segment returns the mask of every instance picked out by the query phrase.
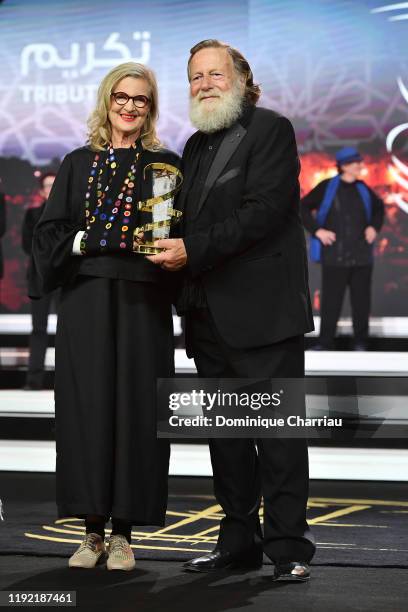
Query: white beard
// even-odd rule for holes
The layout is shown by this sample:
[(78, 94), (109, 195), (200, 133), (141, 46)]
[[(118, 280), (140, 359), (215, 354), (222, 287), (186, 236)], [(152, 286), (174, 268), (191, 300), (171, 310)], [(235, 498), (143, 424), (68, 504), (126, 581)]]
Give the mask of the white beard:
[(199, 130), (205, 133), (212, 133), (231, 126), (241, 115), (245, 99), (238, 81), (236, 81), (230, 90), (226, 92), (220, 91), (216, 86), (211, 93), (220, 96), (209, 102), (204, 102), (199, 98), (207, 95), (201, 92), (194, 97), (190, 95), (190, 109), (189, 113), (192, 124)]

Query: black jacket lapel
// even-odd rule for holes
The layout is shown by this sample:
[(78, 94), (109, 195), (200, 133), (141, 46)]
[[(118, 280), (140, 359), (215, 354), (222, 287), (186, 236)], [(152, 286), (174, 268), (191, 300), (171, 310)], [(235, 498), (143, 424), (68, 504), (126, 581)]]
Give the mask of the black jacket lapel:
[(218, 151), (212, 163), (198, 204), (195, 215), (196, 217), (198, 215), (212, 187), (233, 154), (243, 139), (247, 131), (240, 123), (236, 123), (228, 129), (222, 141)]

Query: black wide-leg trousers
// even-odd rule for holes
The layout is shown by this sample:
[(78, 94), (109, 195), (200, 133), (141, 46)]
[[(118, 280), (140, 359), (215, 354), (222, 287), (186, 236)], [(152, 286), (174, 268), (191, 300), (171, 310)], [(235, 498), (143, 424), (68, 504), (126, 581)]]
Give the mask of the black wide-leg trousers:
[(56, 342), (56, 371), (55, 380), (57, 505), (59, 517), (93, 514), (122, 519), (137, 525), (163, 525), (165, 519), (169, 454), (169, 441), (156, 438), (156, 377), (171, 377), (174, 372), (173, 339), (171, 306), (165, 293), (154, 284), (79, 275), (75, 282), (62, 290), (59, 308)]
[[(264, 501), (264, 527), (263, 542), (264, 552), (274, 561), (294, 560), (307, 562), (313, 557), (315, 550), (314, 538), (306, 522), (306, 511), (309, 481), (307, 440), (300, 438), (276, 438), (267, 439), (210, 439), (209, 443), (213, 472), (215, 495), (225, 514), (221, 524), (217, 547), (235, 554), (244, 552), (252, 545), (260, 531), (258, 510), (262, 496)], [(247, 350), (233, 349), (225, 345), (216, 328), (210, 313), (205, 309), (190, 311), (186, 318), (186, 337), (188, 350), (193, 353), (199, 376), (205, 378), (274, 378), (302, 378), (304, 374), (304, 353), (303, 336), (297, 336), (269, 346)]]
[(345, 293), (348, 285), (350, 290), (350, 300), (355, 343), (363, 343), (367, 340), (369, 331), (369, 319), (371, 296), (371, 283), (373, 266), (338, 267), (322, 265), (321, 300), (321, 312), (320, 343), (330, 348), (333, 343)]

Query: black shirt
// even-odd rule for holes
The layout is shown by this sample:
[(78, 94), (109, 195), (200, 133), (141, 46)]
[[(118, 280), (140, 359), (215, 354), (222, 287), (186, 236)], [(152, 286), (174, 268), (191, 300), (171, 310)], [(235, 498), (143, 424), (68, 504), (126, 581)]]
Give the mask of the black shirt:
[[(197, 206), (207, 178), (209, 171), (227, 130), (224, 129), (217, 132), (205, 135), (203, 144), (195, 158), (190, 161), (189, 176), (194, 177), (193, 181), (187, 193), (183, 224), (185, 236), (192, 233), (194, 220), (195, 217), (194, 212)], [(182, 289), (182, 293), (178, 301), (178, 311), (181, 315), (188, 310), (196, 308), (206, 308), (207, 304), (205, 293), (199, 278), (193, 280), (190, 275), (187, 268), (185, 273), (184, 284)]]
[(194, 181), (189, 190), (186, 197), (185, 216), (184, 223), (185, 233), (189, 234), (194, 216), (194, 212), (204, 188), (205, 182), (212, 164), (222, 141), (225, 135), (226, 129), (214, 133), (205, 135), (205, 139), (202, 147), (195, 158), (192, 159), (189, 173), (194, 177)]
[[(336, 240), (331, 246), (322, 246), (322, 264), (345, 267), (367, 265), (372, 264), (372, 253), (373, 245), (368, 243), (365, 239), (365, 230), (368, 225), (373, 226), (378, 233), (382, 227), (384, 212), (384, 205), (381, 199), (366, 185), (370, 193), (372, 206), (372, 219), (368, 224), (363, 201), (357, 188), (357, 181), (351, 183), (341, 180), (335, 197), (329, 211), (323, 228), (336, 233)], [(311, 192), (302, 199), (301, 206), (303, 223), (308, 231), (313, 235), (320, 228), (312, 211), (317, 209), (323, 201), (329, 178), (318, 184)]]

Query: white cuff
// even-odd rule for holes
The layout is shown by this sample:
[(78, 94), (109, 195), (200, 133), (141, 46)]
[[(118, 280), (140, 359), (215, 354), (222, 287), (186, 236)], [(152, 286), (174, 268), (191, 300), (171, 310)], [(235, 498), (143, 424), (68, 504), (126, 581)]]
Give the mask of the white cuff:
[(78, 231), (74, 239), (72, 250), (72, 255), (81, 255), (80, 243), (85, 232), (86, 231)]

